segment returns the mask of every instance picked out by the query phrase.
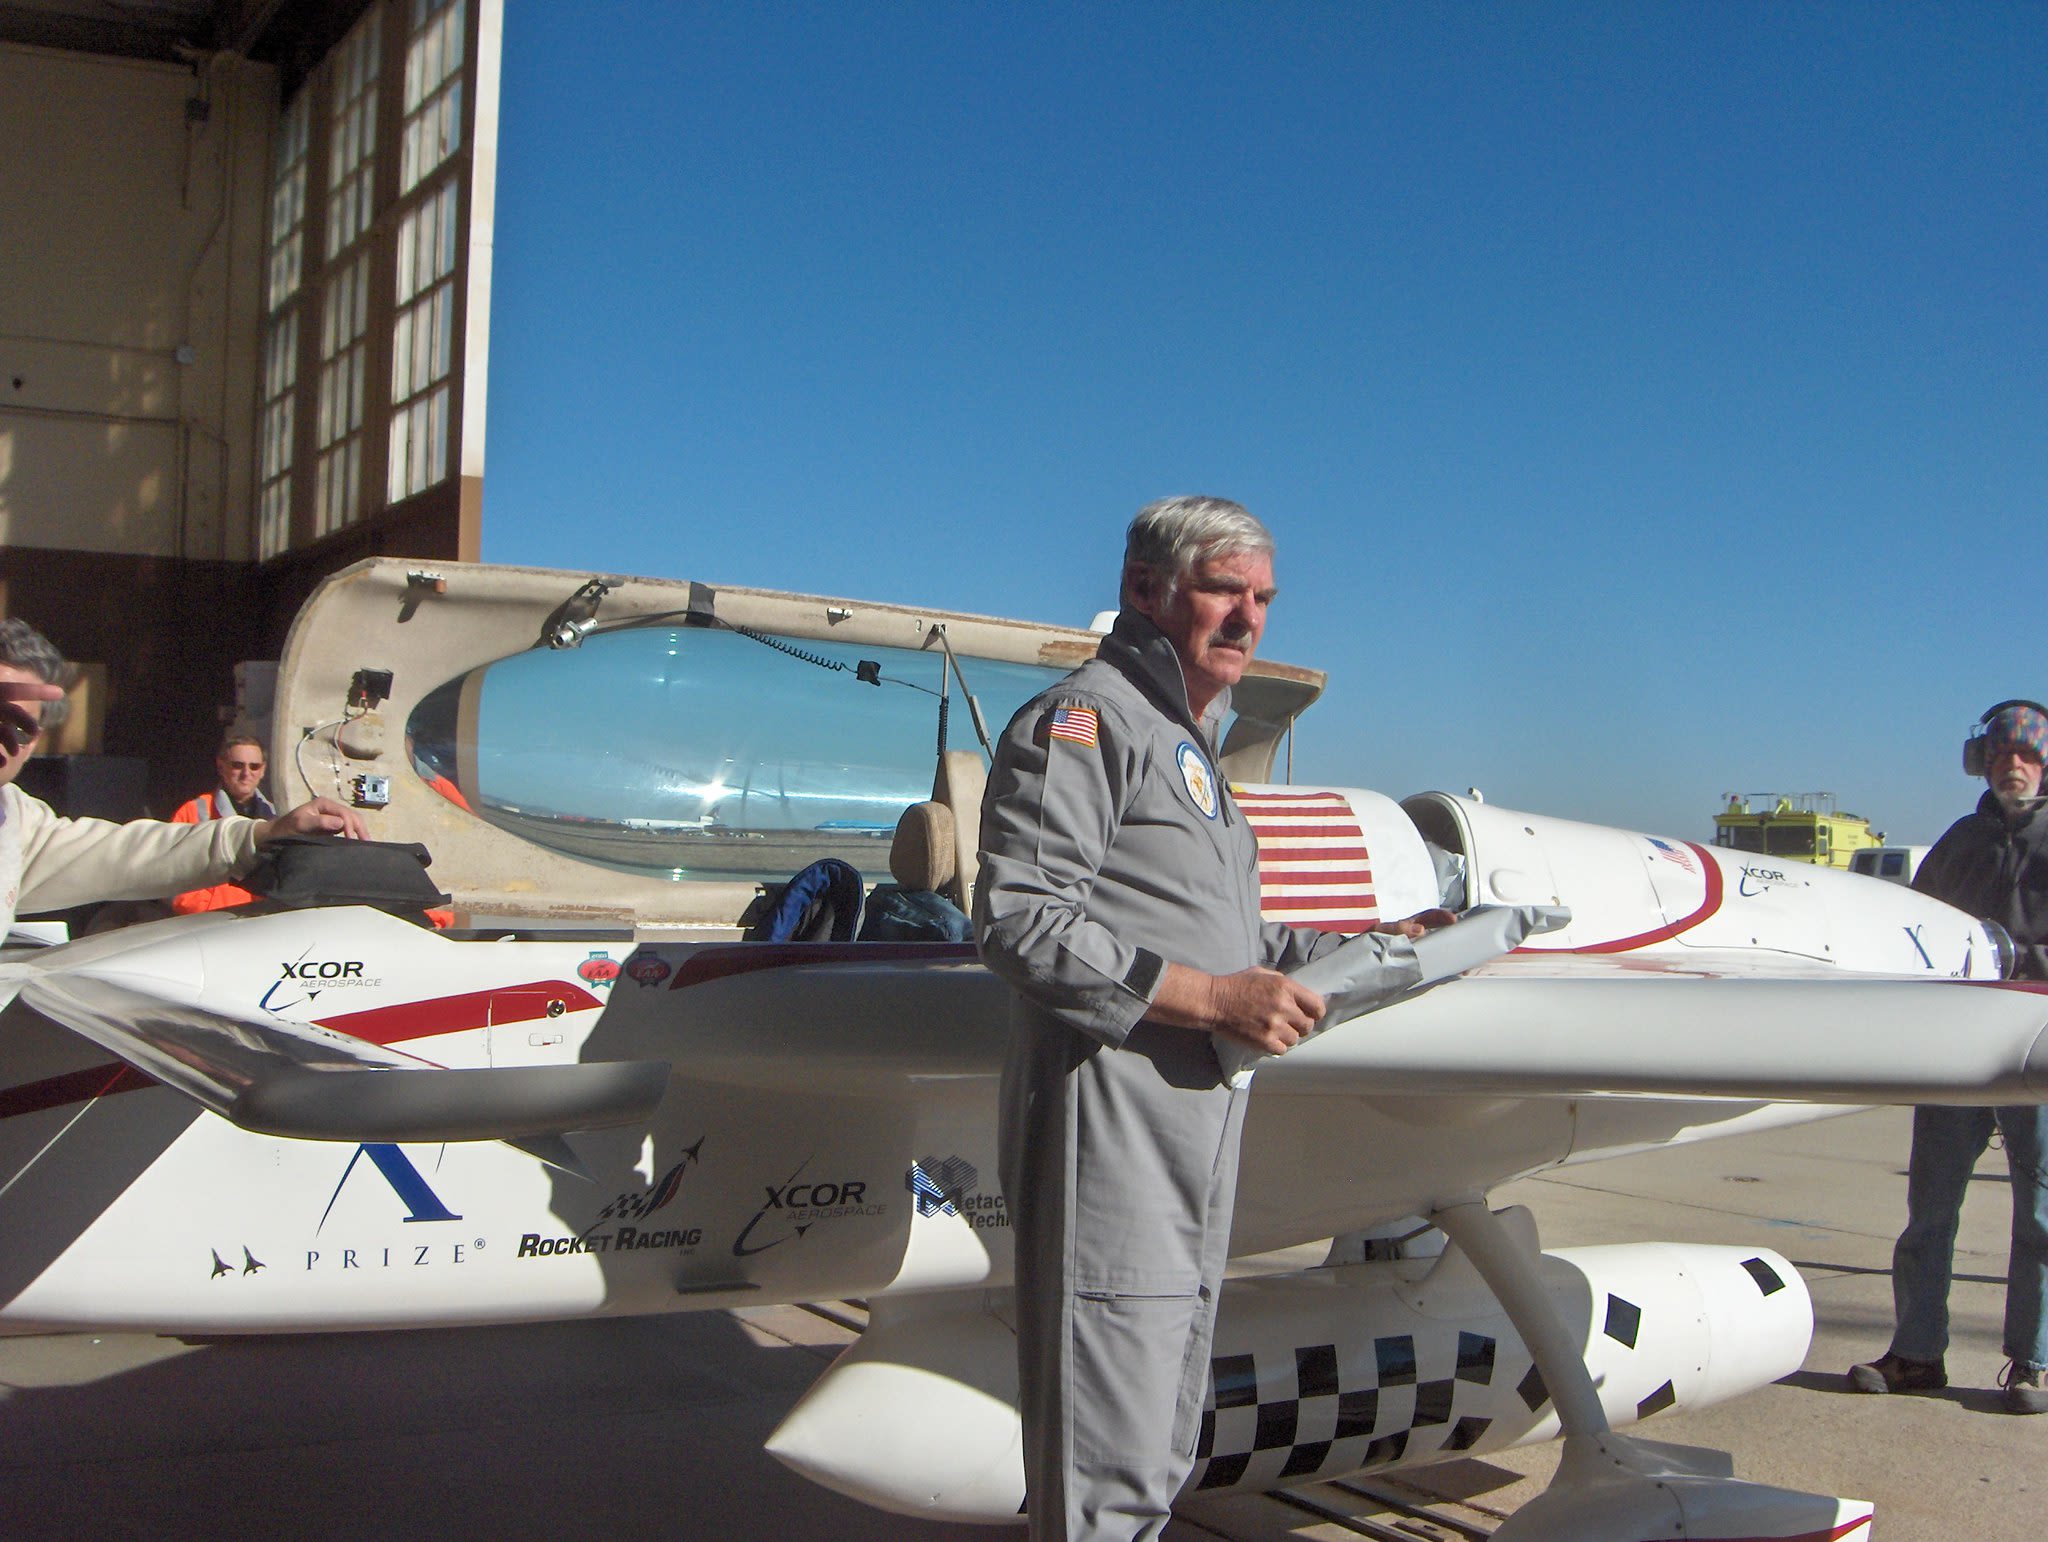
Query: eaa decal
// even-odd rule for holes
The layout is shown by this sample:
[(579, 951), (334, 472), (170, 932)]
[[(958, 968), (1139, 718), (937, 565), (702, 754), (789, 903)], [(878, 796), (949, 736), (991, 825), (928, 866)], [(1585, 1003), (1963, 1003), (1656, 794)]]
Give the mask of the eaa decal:
[(633, 956), (624, 967), (624, 973), (643, 988), (657, 986), (669, 977), (672, 969), (666, 961), (651, 953), (641, 953)]
[(578, 977), (594, 987), (608, 988), (618, 979), (622, 971), (619, 963), (604, 952), (593, 952), (575, 969)]

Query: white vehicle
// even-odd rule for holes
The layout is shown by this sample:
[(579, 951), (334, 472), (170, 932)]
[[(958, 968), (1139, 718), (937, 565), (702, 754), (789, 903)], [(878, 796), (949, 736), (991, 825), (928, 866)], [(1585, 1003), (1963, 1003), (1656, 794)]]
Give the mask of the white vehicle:
[(1904, 885), (1910, 885), (1930, 847), (1923, 845), (1874, 847), (1854, 853), (1849, 864), (1850, 872)]
[[(1004, 1203), (994, 1183), (995, 1092), (1007, 1030), (1004, 990), (961, 944), (730, 941), (744, 862), (671, 805), (616, 810), (612, 822), (669, 820), (710, 878), (666, 881), (673, 911), (727, 902), (727, 934), (676, 941), (490, 926), (450, 935), (362, 906), (181, 918), (9, 957), (0, 1119), (0, 1329), (126, 1328), (200, 1334), (508, 1322), (865, 1296), (871, 1327), (788, 1415), (769, 1448), (802, 1474), (888, 1510), (990, 1523), (1014, 1521), (1023, 1498)], [(1232, 1251), (1245, 1257), (1333, 1238), (1332, 1259), (1361, 1257), (1355, 1238), (1425, 1216), (1451, 1239), (1441, 1256), (1287, 1269), (1225, 1283), (1195, 1490), (1259, 1490), (1565, 1437), (1559, 1477), (1497, 1535), (1604, 1541), (1867, 1536), (1868, 1504), (1738, 1482), (1716, 1456), (1616, 1434), (1618, 1426), (1739, 1395), (1795, 1370), (1811, 1337), (1811, 1305), (1796, 1269), (1773, 1251), (1648, 1243), (1542, 1252), (1527, 1211), (1490, 1212), (1489, 1189), (1545, 1168), (1889, 1102), (2007, 1103), (2048, 1098), (2048, 992), (2000, 982), (2010, 947), (1996, 930), (1913, 892), (1830, 871), (1425, 793), (1400, 804), (1370, 791), (1241, 782), (1240, 799), (1263, 838), (1268, 913), (1347, 930), (1438, 903), (1441, 868), (1462, 868), (1466, 902), (1568, 906), (1571, 922), (1495, 962), (1324, 1033), (1255, 1074)], [(439, 678), (393, 689), (419, 775), (393, 774), (386, 834), (410, 805), (502, 837), (587, 811), (562, 805), (574, 788), (493, 786), (487, 681), (451, 712)], [(763, 696), (721, 738), (731, 786), (762, 787)], [(769, 634), (820, 657), (830, 628), (882, 623), (841, 602), (787, 600), (818, 615)], [(435, 875), (473, 919), (516, 875), (482, 862)], [(774, 807), (841, 796), (817, 767), (849, 759), (828, 735)], [(1266, 757), (1291, 716), (1245, 711), (1231, 753)], [(1249, 705), (1313, 697), (1315, 678), (1271, 665)], [(940, 617), (978, 692), (995, 671), (961, 636), (1003, 624)], [(796, 844), (760, 815), (727, 821), (733, 845)], [(365, 708), (321, 742), (339, 756), (371, 747)], [(657, 893), (646, 846), (606, 881)], [(1070, 634), (1016, 630), (1055, 669)], [(550, 617), (546, 605), (499, 628), (518, 648)], [(383, 600), (406, 586), (376, 564), (353, 578)], [(279, 697), (285, 733), (320, 722), (293, 710), (291, 659)], [(531, 862), (574, 864), (581, 828)], [(575, 722), (601, 770), (608, 723)], [(373, 630), (351, 641), (361, 665), (390, 643)], [(963, 819), (972, 777), (941, 777)], [(848, 831), (837, 808), (808, 833)], [(469, 728), (435, 740), (434, 716)]]

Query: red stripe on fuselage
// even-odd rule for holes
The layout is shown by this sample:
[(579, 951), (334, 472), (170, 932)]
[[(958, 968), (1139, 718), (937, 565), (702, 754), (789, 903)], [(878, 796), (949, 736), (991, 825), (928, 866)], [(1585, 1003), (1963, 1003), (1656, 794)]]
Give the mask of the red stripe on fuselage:
[(1672, 939), (1702, 923), (1719, 910), (1724, 894), (1724, 879), (1720, 868), (1706, 849), (1696, 843), (1686, 841), (1686, 846), (1700, 857), (1703, 866), (1704, 894), (1702, 903), (1694, 912), (1678, 921), (1638, 934), (1605, 942), (1564, 949), (1553, 949), (1522, 947), (1513, 951), (1520, 953), (1604, 954), (1628, 951)]
[(369, 1009), (315, 1020), (321, 1026), (381, 1045), (491, 1026), (529, 1021), (550, 1015), (550, 1002), (562, 1002), (562, 1012), (598, 1009), (603, 1003), (583, 988), (562, 980), (545, 980)]

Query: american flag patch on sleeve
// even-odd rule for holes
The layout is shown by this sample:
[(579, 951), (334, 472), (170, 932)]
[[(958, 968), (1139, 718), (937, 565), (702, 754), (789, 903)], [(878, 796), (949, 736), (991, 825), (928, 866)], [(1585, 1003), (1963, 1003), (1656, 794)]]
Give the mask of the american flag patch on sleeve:
[(1053, 707), (1045, 723), (1049, 738), (1066, 740), (1085, 747), (1092, 747), (1098, 743), (1098, 715), (1095, 709), (1078, 706)]

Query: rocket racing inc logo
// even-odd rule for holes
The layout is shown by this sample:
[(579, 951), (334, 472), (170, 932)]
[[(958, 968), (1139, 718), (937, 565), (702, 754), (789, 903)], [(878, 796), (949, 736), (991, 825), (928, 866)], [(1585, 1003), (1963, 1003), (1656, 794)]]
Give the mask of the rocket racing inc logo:
[[(687, 1171), (701, 1160), (702, 1137), (682, 1152), (679, 1160), (646, 1188), (620, 1192), (600, 1210), (596, 1221), (582, 1233), (549, 1237), (538, 1233), (523, 1233), (515, 1256), (520, 1259), (620, 1253), (651, 1250), (690, 1252), (703, 1240), (700, 1226), (651, 1227), (641, 1223), (670, 1206), (676, 1199)], [(606, 1221), (635, 1222), (600, 1230)]]
[(644, 1191), (628, 1191), (620, 1194), (600, 1211), (599, 1219), (638, 1218), (662, 1209), (672, 1202), (679, 1190), (682, 1178), (690, 1166), (699, 1161), (703, 1140), (701, 1136), (698, 1141), (683, 1151), (681, 1158), (659, 1180)]

